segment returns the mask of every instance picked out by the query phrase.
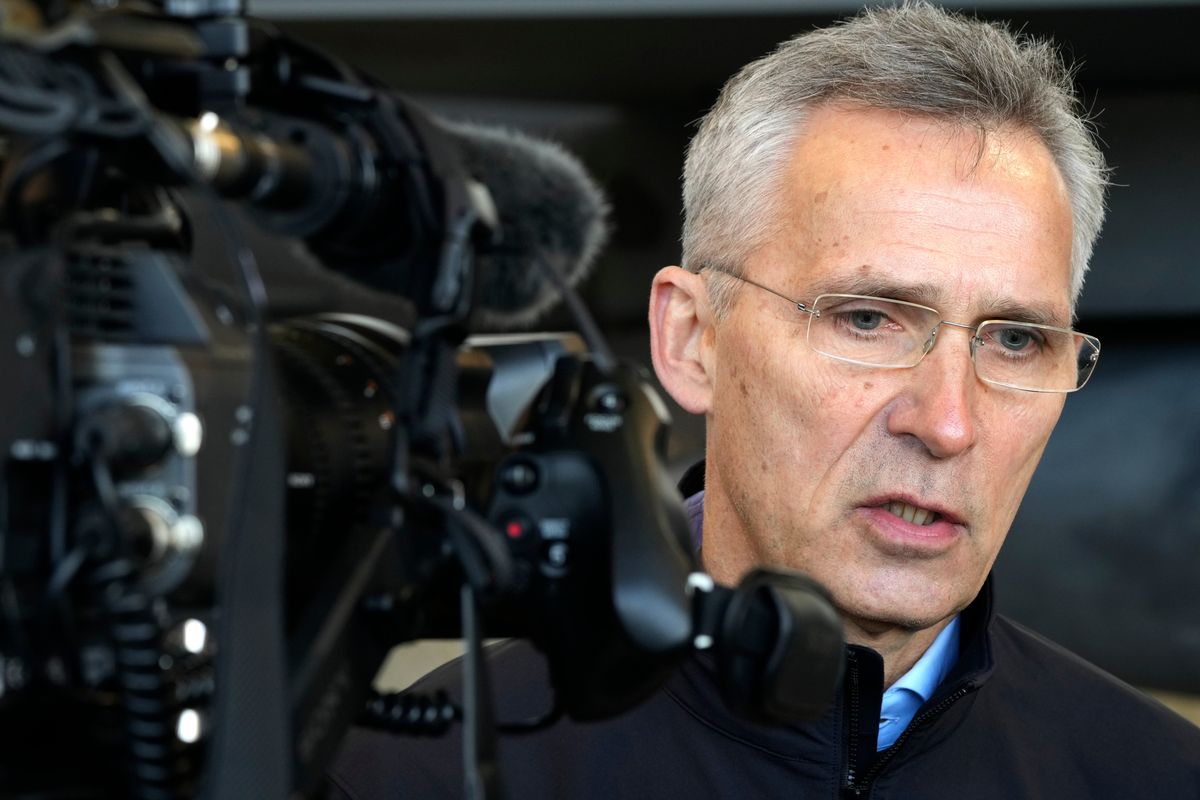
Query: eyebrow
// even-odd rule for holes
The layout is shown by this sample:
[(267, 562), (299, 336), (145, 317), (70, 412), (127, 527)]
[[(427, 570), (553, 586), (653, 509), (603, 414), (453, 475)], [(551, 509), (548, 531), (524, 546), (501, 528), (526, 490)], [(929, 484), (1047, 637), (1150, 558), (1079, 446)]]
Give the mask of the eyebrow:
[[(849, 294), (874, 296), (905, 301), (937, 308), (945, 303), (946, 295), (944, 288), (932, 283), (901, 283), (890, 279), (887, 275), (876, 273), (866, 273), (856, 275), (840, 276), (818, 284), (812, 290), (814, 297), (824, 294)], [(1035, 302), (1029, 303), (996, 296), (985, 296), (982, 306), (986, 311), (977, 319), (1000, 319), (1066, 328), (1070, 327), (1071, 319), (1050, 303)]]

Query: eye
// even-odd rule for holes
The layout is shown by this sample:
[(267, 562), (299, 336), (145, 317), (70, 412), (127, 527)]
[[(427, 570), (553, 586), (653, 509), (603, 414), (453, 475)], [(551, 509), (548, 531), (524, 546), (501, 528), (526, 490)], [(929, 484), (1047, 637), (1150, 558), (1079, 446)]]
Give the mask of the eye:
[[(927, 332), (936, 321), (936, 313), (922, 307), (882, 298), (852, 295), (823, 295), (816, 302), (817, 313), (812, 330), (818, 331), (822, 338), (835, 337), (875, 346), (885, 344), (906, 350), (918, 332)], [(823, 345), (831, 347), (839, 347), (842, 345)], [(848, 355), (840, 352), (836, 355)]]
[(875, 330), (882, 324), (886, 317), (882, 312), (866, 309), (850, 311), (845, 314), (849, 323), (857, 329), (865, 331)]
[(1007, 327), (999, 330), (994, 333), (993, 337), (996, 342), (1009, 351), (1019, 352), (1028, 348), (1037, 342), (1037, 338), (1031, 329), (1016, 327)]

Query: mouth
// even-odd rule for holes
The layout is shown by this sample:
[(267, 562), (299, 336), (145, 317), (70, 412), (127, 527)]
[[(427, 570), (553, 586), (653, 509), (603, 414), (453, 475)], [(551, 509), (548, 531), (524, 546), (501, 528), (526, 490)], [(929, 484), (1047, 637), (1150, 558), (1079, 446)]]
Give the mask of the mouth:
[(918, 527), (930, 527), (940, 522), (955, 526), (965, 525), (964, 520), (944, 505), (926, 499), (922, 500), (913, 495), (903, 494), (892, 494), (879, 496), (865, 504), (866, 507), (874, 509)]
[(931, 509), (913, 505), (899, 500), (892, 500), (879, 507), (891, 514), (909, 523), (924, 527), (929, 526), (943, 518), (940, 513)]
[(968, 534), (969, 527), (961, 517), (946, 506), (912, 494), (889, 493), (870, 500), (859, 507), (859, 512), (867, 523), (873, 541), (886, 552), (903, 557), (934, 557), (949, 551)]

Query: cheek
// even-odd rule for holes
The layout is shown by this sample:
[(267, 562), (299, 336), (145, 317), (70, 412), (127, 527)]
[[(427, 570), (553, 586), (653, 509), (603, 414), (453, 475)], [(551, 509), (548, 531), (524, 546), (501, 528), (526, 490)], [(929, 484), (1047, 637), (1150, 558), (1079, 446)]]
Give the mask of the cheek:
[(1062, 411), (1063, 402), (1059, 397), (1031, 395), (1031, 402), (1016, 405), (1010, 402), (1004, 410), (993, 415), (998, 421), (994, 428), (996, 435), (1006, 443), (1006, 449), (1020, 460), (1028, 459), (1037, 462)]
[[(806, 426), (819, 401), (812, 390), (810, 371), (803, 362), (803, 342), (784, 335), (765, 334), (730, 337), (720, 350), (715, 405), (718, 413), (737, 414), (736, 423), (748, 431), (756, 425), (770, 425), (773, 429), (783, 425)], [(768, 327), (760, 322), (760, 327)]]
[[(783, 467), (781, 460), (796, 449), (796, 435), (810, 427), (812, 404), (803, 388), (802, 375), (795, 362), (794, 342), (775, 330), (758, 334), (744, 327), (718, 337), (716, 378), (709, 421), (710, 432), (720, 444), (721, 456), (756, 472)], [(777, 328), (760, 319), (757, 324), (760, 329)]]
[(985, 468), (995, 477), (995, 486), (1002, 495), (999, 502), (1015, 511), (1037, 466), (1062, 409), (1062, 399), (1047, 397), (1033, 397), (1031, 402), (1016, 406), (1010, 402), (996, 415), (999, 422), (991, 427), (984, 450), (993, 454)]
[(887, 401), (887, 381), (867, 379), (854, 375), (808, 350), (803, 341), (779, 338), (776, 345), (759, 347), (753, 342), (729, 342), (718, 358), (723, 369), (719, 370), (711, 422), (714, 433), (724, 433), (725, 452), (737, 451), (747, 463), (753, 460), (774, 468), (787, 467), (801, 470), (800, 474), (818, 474), (852, 444)]
[(829, 419), (860, 420), (871, 418), (895, 393), (894, 388), (889, 388), (886, 379), (875, 378), (867, 379), (855, 375), (852, 369), (823, 368), (819, 384), (819, 407), (823, 416)]

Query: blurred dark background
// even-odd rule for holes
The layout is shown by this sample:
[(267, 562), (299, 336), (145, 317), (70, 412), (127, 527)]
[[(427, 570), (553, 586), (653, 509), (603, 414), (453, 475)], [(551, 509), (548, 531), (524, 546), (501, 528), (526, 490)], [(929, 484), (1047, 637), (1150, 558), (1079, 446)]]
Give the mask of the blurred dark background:
[[(998, 601), (1002, 610), (1138, 686), (1200, 694), (1200, 333), (1200, 2), (1030, 1), (951, 5), (1057, 41), (1079, 69), (1077, 78), (1088, 107), (1094, 110), (1114, 175), (1109, 215), (1081, 304), (1079, 327), (1104, 341), (1100, 368), (1086, 390), (1071, 398), (998, 564)], [(583, 292), (619, 353), (649, 364), (644, 312), (650, 278), (659, 267), (679, 260), (679, 180), (686, 143), (723, 82), (741, 66), (791, 35), (855, 11), (858, 3), (750, 0), (250, 0), (250, 11), (350, 61), (447, 116), (507, 125), (557, 140), (582, 157), (612, 199), (614, 236)], [(703, 452), (703, 421), (677, 411), (670, 459), (678, 470)], [(571, 327), (561, 313), (542, 323), (546, 329)]]

